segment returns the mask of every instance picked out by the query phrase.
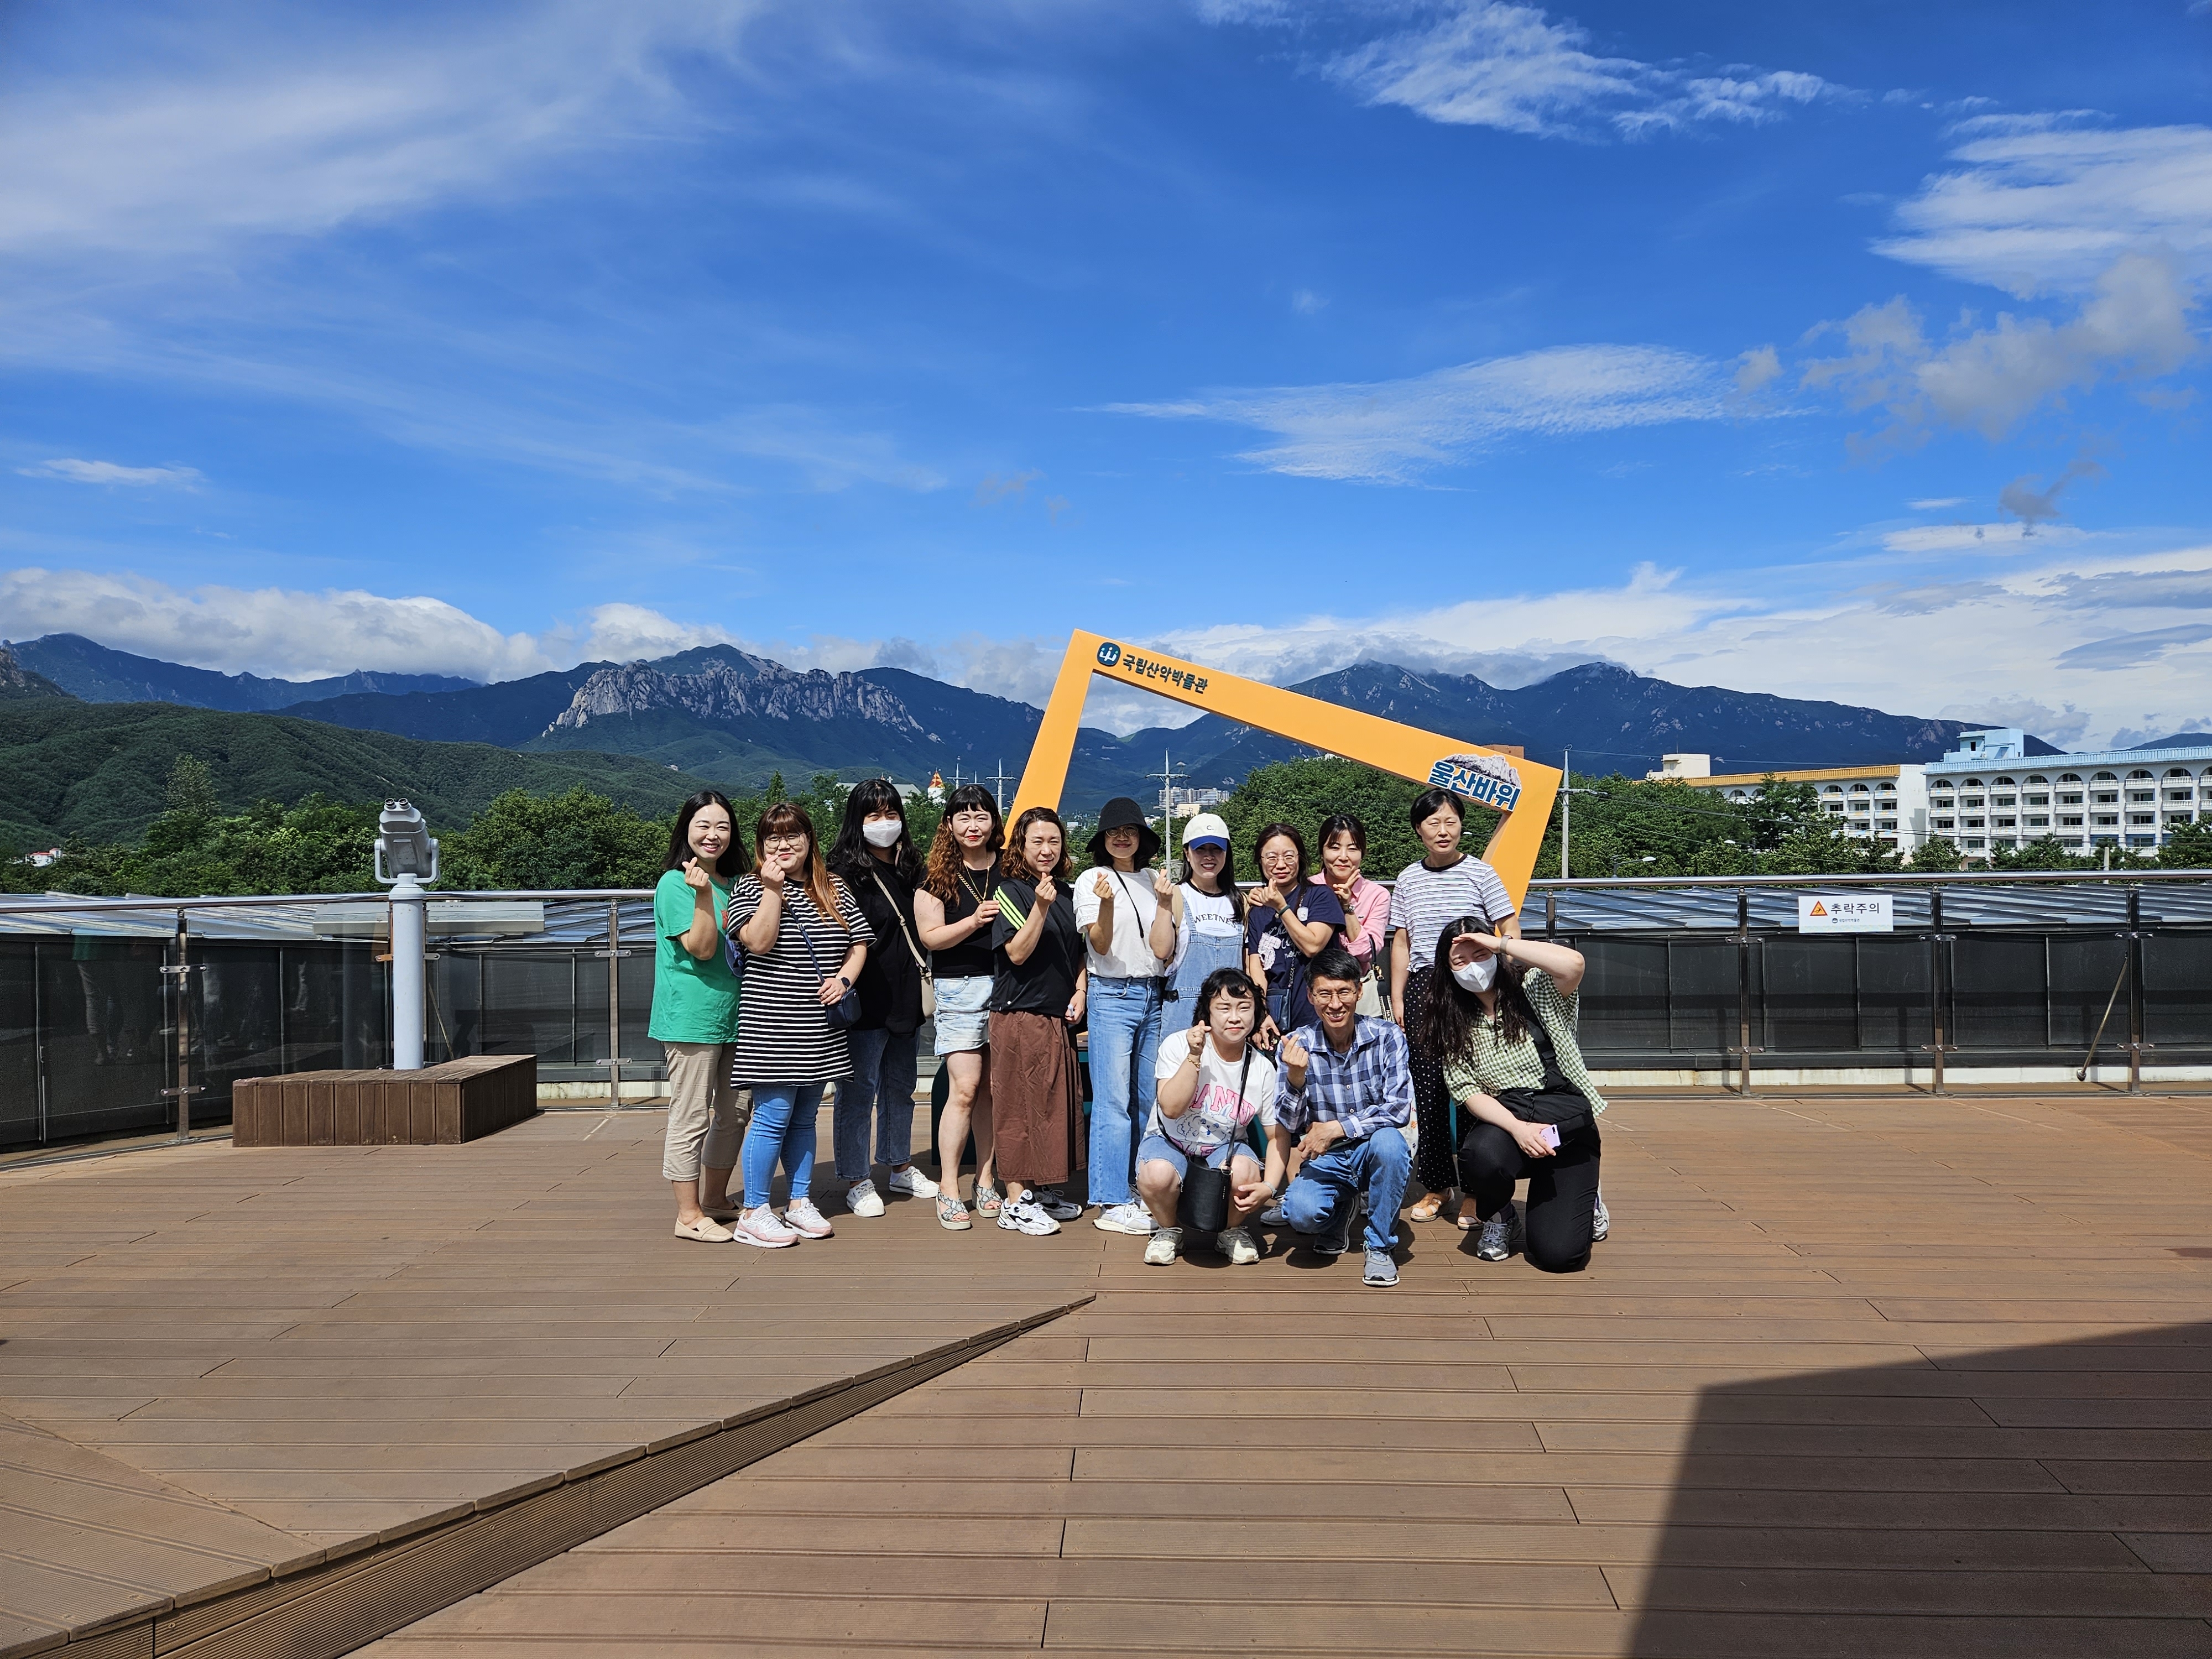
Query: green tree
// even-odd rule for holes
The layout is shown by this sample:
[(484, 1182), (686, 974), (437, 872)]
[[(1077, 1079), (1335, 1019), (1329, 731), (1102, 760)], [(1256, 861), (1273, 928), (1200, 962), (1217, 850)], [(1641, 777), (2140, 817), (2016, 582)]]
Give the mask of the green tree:
[(1759, 790), (1741, 808), (1752, 847), (1763, 853), (1779, 849), (1792, 838), (1826, 823), (1816, 788), (1807, 781), (1785, 781), (1771, 773), (1764, 775)]
[(2046, 835), (2018, 848), (1997, 847), (1992, 852), (1991, 868), (2002, 870), (2054, 871), (2090, 867), (2094, 860), (2069, 850), (2053, 836)]
[(441, 887), (479, 890), (638, 888), (653, 886), (662, 872), (670, 833), (668, 820), (643, 820), (631, 809), (579, 787), (559, 797), (537, 797), (517, 789), (499, 795), (465, 830), (441, 838)]
[(2161, 867), (2187, 869), (2212, 869), (2212, 822), (2199, 822), (2175, 824), (2169, 829), (2166, 841), (2157, 854)]
[(1956, 872), (1962, 863), (1960, 848), (1951, 838), (1939, 835), (1931, 835), (1925, 839), (1913, 854), (1910, 867), (1918, 873), (1936, 873)]
[(166, 805), (168, 815), (184, 819), (205, 819), (213, 817), (219, 809), (211, 769), (194, 755), (179, 752), (172, 766), (167, 780)]
[[(1422, 854), (1407, 813), (1422, 787), (1359, 763), (1327, 757), (1298, 759), (1255, 769), (1218, 811), (1228, 826), (1239, 876), (1249, 880), (1258, 870), (1253, 838), (1265, 824), (1279, 821), (1294, 824), (1306, 841), (1310, 854), (1317, 860), (1319, 824), (1328, 817), (1341, 811), (1360, 817), (1369, 836), (1364, 869), (1371, 878), (1389, 879)], [(1485, 808), (1468, 809), (1465, 847), (1478, 853), (1495, 827), (1497, 817)]]

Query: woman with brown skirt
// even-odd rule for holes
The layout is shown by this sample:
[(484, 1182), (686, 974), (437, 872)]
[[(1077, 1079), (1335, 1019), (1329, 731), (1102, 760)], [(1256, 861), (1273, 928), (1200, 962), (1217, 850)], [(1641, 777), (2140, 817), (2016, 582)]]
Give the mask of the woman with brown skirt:
[(1052, 809), (1032, 806), (1017, 818), (1003, 863), (993, 931), (994, 971), (990, 1022), (991, 1084), (996, 1139), (996, 1165), (1005, 1189), (997, 1224), (1001, 1229), (1038, 1237), (1059, 1231), (1059, 1224), (1039, 1206), (1032, 1188), (1065, 1183), (1085, 1164), (1073, 1030), (1082, 1019), (1087, 982), (1085, 959), (1069, 886), (1073, 870), (1066, 851), (1064, 825)]

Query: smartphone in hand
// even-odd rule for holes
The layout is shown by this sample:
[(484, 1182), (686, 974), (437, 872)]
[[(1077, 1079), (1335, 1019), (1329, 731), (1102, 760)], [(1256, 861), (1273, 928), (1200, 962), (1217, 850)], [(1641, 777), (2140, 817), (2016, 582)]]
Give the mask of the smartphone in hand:
[(1542, 1127), (1542, 1138), (1548, 1147), (1554, 1152), (1558, 1151), (1561, 1143), (1559, 1129), (1556, 1125), (1547, 1124)]

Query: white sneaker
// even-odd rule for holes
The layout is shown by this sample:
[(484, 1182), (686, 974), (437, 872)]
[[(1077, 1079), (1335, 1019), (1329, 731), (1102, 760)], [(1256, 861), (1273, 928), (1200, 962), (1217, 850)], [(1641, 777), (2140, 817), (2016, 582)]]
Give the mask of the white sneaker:
[(871, 1179), (865, 1178), (852, 1184), (847, 1190), (845, 1200), (848, 1212), (855, 1217), (878, 1218), (885, 1213), (884, 1201), (878, 1193)]
[(1609, 1231), (1609, 1215), (1603, 1200), (1601, 1190), (1595, 1195), (1593, 1242), (1604, 1242)]
[(925, 1199), (936, 1197), (939, 1191), (939, 1184), (925, 1175), (916, 1167), (910, 1166), (904, 1170), (894, 1170), (889, 1175), (886, 1184), (890, 1193)]
[(1217, 1246), (1233, 1265), (1251, 1265), (1259, 1261), (1261, 1255), (1247, 1229), (1237, 1227), (1224, 1230), (1217, 1237)]
[(1048, 1236), (1060, 1231), (1060, 1224), (1028, 1198), (1003, 1201), (1000, 1207), (996, 1224), (999, 1228), (1035, 1237)]
[(1477, 1257), (1484, 1261), (1498, 1262), (1507, 1260), (1523, 1243), (1523, 1225), (1517, 1206), (1510, 1203), (1482, 1224), (1476, 1251)]
[(787, 1204), (783, 1215), (785, 1224), (806, 1237), (820, 1239), (833, 1237), (833, 1226), (810, 1199)]
[(764, 1205), (741, 1215), (732, 1234), (736, 1242), (762, 1248), (780, 1249), (795, 1245), (799, 1241), (799, 1234), (784, 1223), (769, 1206)]
[(1146, 1265), (1171, 1265), (1176, 1259), (1179, 1250), (1182, 1230), (1179, 1226), (1158, 1229), (1152, 1235), (1145, 1249), (1143, 1259)]
[(1093, 1222), (1099, 1230), (1135, 1237), (1151, 1237), (1158, 1229), (1147, 1208), (1135, 1202), (1126, 1202), (1104, 1210)]
[(1085, 1207), (1069, 1200), (1054, 1189), (1038, 1188), (1032, 1190), (1030, 1195), (1032, 1201), (1054, 1220), (1063, 1222), (1079, 1218)]

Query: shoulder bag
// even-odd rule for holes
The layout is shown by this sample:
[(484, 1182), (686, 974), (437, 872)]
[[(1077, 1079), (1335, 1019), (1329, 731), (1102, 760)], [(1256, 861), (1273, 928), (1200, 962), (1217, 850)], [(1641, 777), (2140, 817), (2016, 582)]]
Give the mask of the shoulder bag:
[[(1182, 1187), (1176, 1216), (1178, 1224), (1200, 1232), (1217, 1233), (1228, 1225), (1231, 1196), (1231, 1169), (1238, 1143), (1232, 1132), (1223, 1168), (1217, 1170), (1194, 1152)], [(1253, 1055), (1253, 1044), (1247, 1040), (1237, 1090), (1240, 1108), (1244, 1099)], [(1200, 1066), (1201, 1087), (1204, 1055), (1201, 1051)], [(1210, 1043), (1210, 1037), (1200, 1039)]]
[[(857, 990), (848, 987), (838, 1003), (823, 1008), (825, 1018), (831, 1030), (843, 1030), (854, 1026), (861, 1017), (860, 1003)], [(797, 925), (806, 950), (817, 983), (824, 977), (808, 928), (794, 916), (790, 919)]]
[(895, 899), (881, 879), (878, 872), (871, 868), (870, 876), (886, 901), (921, 976), (921, 1010), (922, 1018), (927, 1019), (933, 1018), (936, 1003), (933, 973), (929, 959), (919, 948), (912, 934), (907, 928), (903, 916)]

